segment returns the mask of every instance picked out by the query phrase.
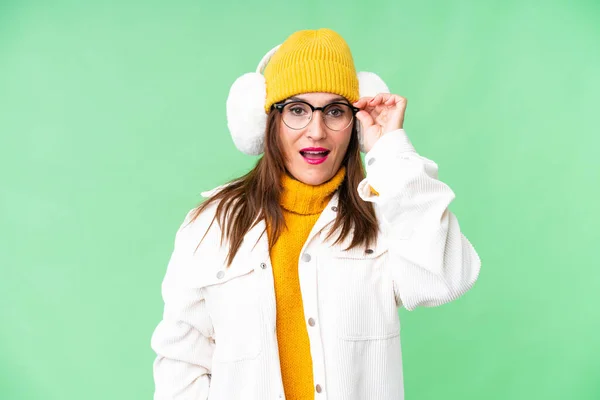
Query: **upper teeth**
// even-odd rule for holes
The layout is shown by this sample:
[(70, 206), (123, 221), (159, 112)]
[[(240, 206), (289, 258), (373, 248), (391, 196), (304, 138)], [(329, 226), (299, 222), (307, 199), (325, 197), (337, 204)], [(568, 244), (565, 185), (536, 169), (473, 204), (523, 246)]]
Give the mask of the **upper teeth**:
[(322, 154), (327, 152), (325, 151), (304, 151), (305, 153), (312, 154)]

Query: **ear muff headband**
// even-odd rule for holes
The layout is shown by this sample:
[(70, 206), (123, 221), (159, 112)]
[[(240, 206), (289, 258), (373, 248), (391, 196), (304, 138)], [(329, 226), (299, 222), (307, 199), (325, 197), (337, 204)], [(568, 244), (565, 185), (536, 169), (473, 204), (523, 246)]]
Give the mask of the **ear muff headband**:
[(272, 49), (262, 58), (257, 67), (256, 72), (260, 74), (263, 74), (264, 70), (266, 67), (271, 58), (281, 45), (281, 44), (276, 46)]

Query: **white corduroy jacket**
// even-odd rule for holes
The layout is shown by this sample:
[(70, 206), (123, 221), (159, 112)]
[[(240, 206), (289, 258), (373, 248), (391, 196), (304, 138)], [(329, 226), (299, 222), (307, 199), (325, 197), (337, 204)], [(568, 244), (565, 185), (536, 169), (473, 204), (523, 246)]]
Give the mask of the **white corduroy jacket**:
[[(457, 218), (448, 208), (455, 196), (452, 190), (437, 178), (437, 165), (416, 153), (403, 129), (384, 134), (365, 157), (367, 176), (357, 189), (363, 200), (373, 202), (381, 228), (379, 240), (371, 249), (358, 248), (344, 252), (350, 241), (337, 245), (325, 239), (338, 210), (336, 193), (318, 219), (300, 253), (298, 270), (312, 360), (316, 400), (400, 400), (404, 398), (398, 306), (411, 310), (419, 306), (437, 306), (456, 299), (472, 287), (478, 276), (481, 262), (474, 248), (461, 232)], [(276, 309), (272, 272), (264, 223), (260, 223), (248, 233), (231, 266), (223, 267), (227, 249), (220, 246), (220, 230), (216, 222), (196, 250), (212, 219), (215, 207), (209, 208), (190, 225), (188, 214), (176, 235), (174, 247), (162, 286), (162, 293), (165, 304), (163, 318), (154, 331), (151, 344), (157, 355), (154, 364), (155, 400), (265, 400), (285, 399), (281, 377), (276, 332)], [(369, 185), (377, 189), (379, 196), (371, 194)]]

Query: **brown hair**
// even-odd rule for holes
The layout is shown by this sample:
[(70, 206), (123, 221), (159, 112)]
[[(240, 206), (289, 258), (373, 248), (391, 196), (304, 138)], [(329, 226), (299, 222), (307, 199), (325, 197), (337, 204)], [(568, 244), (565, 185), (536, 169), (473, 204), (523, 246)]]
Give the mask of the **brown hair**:
[[(283, 229), (285, 223), (279, 200), (282, 191), (281, 176), (286, 172), (283, 155), (279, 143), (279, 132), (281, 121), (279, 110), (273, 109), (268, 115), (266, 129), (265, 152), (253, 169), (243, 176), (235, 179), (197, 207), (193, 213), (190, 223), (196, 219), (211, 203), (218, 202), (215, 215), (207, 231), (216, 220), (221, 228), (221, 244), (226, 238), (229, 243), (227, 266), (231, 264), (242, 243), (245, 234), (263, 219), (273, 232), (269, 238), (269, 248), (272, 248)], [(356, 189), (365, 176), (364, 168), (361, 159), (355, 123), (352, 129), (352, 136), (342, 164), (346, 167), (346, 176), (338, 189), (339, 197), (338, 212), (328, 238), (339, 229), (339, 235), (335, 242), (340, 243), (355, 229), (349, 249), (362, 245), (367, 247), (377, 239), (378, 231), (378, 224), (372, 203), (361, 200)]]

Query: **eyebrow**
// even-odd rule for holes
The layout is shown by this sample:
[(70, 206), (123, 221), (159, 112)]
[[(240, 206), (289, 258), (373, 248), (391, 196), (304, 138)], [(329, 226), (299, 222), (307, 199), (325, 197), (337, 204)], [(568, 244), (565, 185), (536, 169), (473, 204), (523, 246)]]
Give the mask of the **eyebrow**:
[[(342, 102), (347, 102), (345, 98), (343, 96), (339, 96), (331, 99), (329, 99), (329, 103), (333, 102), (344, 101)], [(307, 100), (294, 96), (290, 97), (286, 100), (299, 101), (304, 101), (306, 102)]]

